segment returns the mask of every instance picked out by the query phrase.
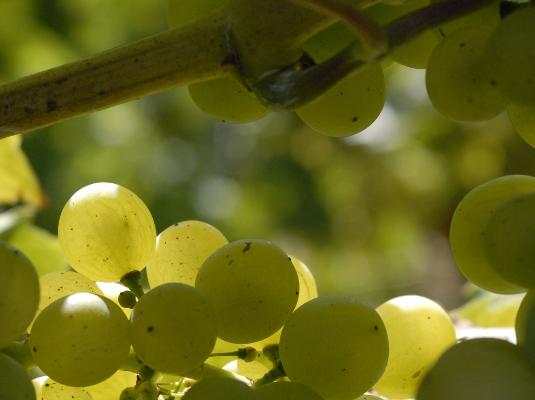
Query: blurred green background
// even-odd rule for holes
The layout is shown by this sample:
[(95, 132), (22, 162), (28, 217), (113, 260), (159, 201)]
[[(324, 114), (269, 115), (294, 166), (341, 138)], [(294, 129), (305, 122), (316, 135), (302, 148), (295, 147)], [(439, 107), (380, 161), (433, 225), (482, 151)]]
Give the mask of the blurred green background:
[[(55, 234), (60, 210), (71, 194), (84, 185), (99, 181), (112, 181), (134, 190), (150, 207), (159, 231), (180, 220), (198, 219), (213, 223), (231, 240), (250, 237), (270, 239), (305, 262), (316, 275), (320, 294), (342, 293), (354, 295), (376, 305), (395, 295), (414, 293), (426, 295), (451, 308), (465, 301), (464, 281), (453, 264), (447, 238), (450, 220), (457, 203), (470, 188), (495, 177), (513, 173), (535, 175), (533, 151), (515, 135), (505, 115), (484, 124), (459, 124), (446, 120), (431, 108), (425, 92), (423, 72), (393, 65), (387, 67), (388, 103), (379, 119), (364, 133), (345, 139), (328, 138), (304, 126), (292, 113), (275, 113), (253, 124), (237, 125), (218, 122), (195, 108), (184, 89), (178, 89), (56, 125), (24, 136), (23, 146), (48, 197), (48, 204), (36, 216), (36, 223)], [(166, 0), (0, 0), (0, 81), (3, 82), (100, 52), (107, 49), (166, 29)]]

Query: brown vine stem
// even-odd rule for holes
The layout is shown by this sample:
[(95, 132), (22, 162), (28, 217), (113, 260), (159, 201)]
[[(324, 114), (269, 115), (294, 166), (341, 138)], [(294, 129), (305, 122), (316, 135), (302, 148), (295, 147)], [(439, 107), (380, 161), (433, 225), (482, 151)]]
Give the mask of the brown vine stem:
[[(228, 38), (233, 36), (232, 22), (224, 9), (221, 13), (208, 16), (190, 25), (158, 34), (135, 43), (114, 49), (87, 59), (68, 64), (5, 84), (0, 87), (0, 138), (41, 128), (71, 118), (109, 107), (178, 86), (224, 76), (236, 72), (239, 60), (235, 47)], [(347, 51), (324, 64), (323, 69), (292, 71), (298, 73), (288, 74), (286, 67), (273, 71), (263, 80), (252, 80), (250, 76), (245, 78), (264, 102), (273, 108), (292, 108), (309, 101), (353, 70), (363, 66), (365, 62), (356, 60), (352, 51)], [(445, 21), (470, 12), (495, 0), (451, 0), (434, 4), (400, 19), (387, 26), (388, 48), (380, 57), (414, 37), (421, 32)], [(272, 15), (262, 15), (262, 26), (267, 26), (266, 21), (274, 22), (272, 28), (264, 34), (266, 46), (262, 44), (263, 36), (251, 22), (247, 25), (255, 36), (254, 46), (248, 44), (249, 37), (242, 37), (242, 42), (238, 43), (239, 55), (245, 56), (243, 67), (256, 52), (261, 60), (262, 52), (255, 50), (266, 48), (276, 39), (283, 38), (285, 28), (289, 38), (297, 37), (296, 41), (303, 41), (306, 37), (295, 32), (305, 32), (310, 35), (332, 22), (332, 17), (301, 18), (296, 14), (294, 23), (287, 23), (288, 16), (283, 13), (285, 3), (291, 0), (276, 0), (280, 2), (281, 8), (270, 7), (274, 10)], [(288, 46), (299, 45), (287, 39)], [(263, 0), (266, 5), (275, 0)], [(273, 27), (277, 27), (276, 36)]]

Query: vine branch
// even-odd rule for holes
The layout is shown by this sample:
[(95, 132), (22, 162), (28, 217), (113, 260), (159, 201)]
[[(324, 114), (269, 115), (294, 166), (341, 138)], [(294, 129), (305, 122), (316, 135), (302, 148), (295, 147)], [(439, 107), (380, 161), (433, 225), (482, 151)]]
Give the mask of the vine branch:
[[(68, 64), (5, 84), (0, 87), (0, 138), (34, 130), (68, 119), (186, 84), (222, 77), (240, 70), (235, 59), (236, 49), (229, 49), (228, 30), (233, 28), (225, 9), (219, 13), (210, 15), (190, 25), (161, 33), (132, 44), (110, 50), (88, 59)], [(244, 81), (253, 89), (263, 102), (273, 109), (291, 109), (308, 102), (351, 72), (366, 65), (368, 61), (363, 60), (361, 48), (358, 43), (320, 65), (304, 65), (299, 63), (276, 69), (258, 78), (243, 77)], [(478, 9), (494, 0), (449, 0), (433, 4), (394, 21), (385, 27), (388, 47), (371, 61), (377, 61), (425, 30)], [(266, 44), (272, 44), (287, 34), (289, 46), (297, 46), (307, 35), (296, 35), (297, 30), (310, 35), (333, 22), (332, 16), (311, 15), (307, 8), (303, 7), (305, 18), (300, 18), (294, 8), (295, 23), (287, 23), (288, 16), (273, 7), (268, 7), (272, 0), (264, 4), (274, 13), (262, 17), (264, 27), (269, 20), (278, 31), (274, 39), (273, 30), (264, 33)], [(254, 23), (249, 23), (251, 32), (256, 33), (254, 47), (240, 46), (241, 55), (249, 56), (263, 47), (262, 32), (255, 32)], [(283, 8), (290, 0), (278, 0)], [(359, 20), (351, 17), (350, 22), (358, 24)]]

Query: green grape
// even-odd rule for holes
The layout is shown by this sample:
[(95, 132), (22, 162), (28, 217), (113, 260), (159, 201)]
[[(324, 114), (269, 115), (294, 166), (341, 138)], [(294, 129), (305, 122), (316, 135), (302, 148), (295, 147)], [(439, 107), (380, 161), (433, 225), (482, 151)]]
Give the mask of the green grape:
[(0, 399), (4, 400), (35, 400), (36, 398), (34, 388), (30, 379), (25, 369), (19, 364), (8, 356), (0, 352)]
[(250, 91), (242, 84), (235, 79), (230, 78), (221, 78), (188, 85), (189, 93), (193, 101), (200, 109), (214, 117), (220, 119), (224, 122), (242, 123), (251, 122), (260, 119), (268, 113), (268, 109), (260, 102), (254, 93)]
[(252, 400), (256, 398), (253, 390), (244, 383), (234, 379), (221, 377), (214, 377), (201, 380), (192, 386), (185, 394), (181, 400), (226, 400), (230, 399), (235, 400)]
[(426, 74), (426, 86), (429, 97), (434, 107), (445, 116), (452, 119), (462, 121), (483, 121), (493, 118), (504, 110), (506, 102), (497, 87), (496, 81), (489, 69), (489, 61), (485, 51), (487, 42), (492, 31), (488, 26), (473, 26), (458, 31), (447, 37), (435, 48), (428, 62)]
[(213, 12), (222, 8), (230, 1), (228, 0), (169, 0), (168, 5), (168, 22), (170, 27), (178, 27), (183, 26), (205, 16), (211, 12)]
[(59, 242), (56, 236), (43, 229), (28, 223), (19, 226), (10, 233), (7, 240), (14, 246), (19, 249), (25, 254), (35, 267), (39, 275), (43, 275), (50, 272), (65, 270), (67, 267), (67, 262), (64, 257), (60, 247)]
[(531, 6), (518, 9), (507, 16), (495, 30), (490, 41), (490, 52), (493, 56), (491, 65), (500, 89), (510, 100), (517, 103), (535, 105), (535, 47), (532, 40), (535, 36), (535, 7)]
[(521, 400), (527, 400), (532, 399), (535, 392), (535, 374), (516, 346), (508, 342), (496, 339), (482, 338), (461, 342), (447, 350), (433, 367), (425, 376), (416, 396), (416, 400), (471, 400), (475, 399), (496, 400), (510, 399)]
[(388, 356), (388, 341), (385, 325), (376, 311), (352, 299), (340, 296), (327, 296), (314, 299), (303, 305), (292, 314), (283, 328), (279, 348), (281, 361), (290, 380), (306, 384), (327, 399), (350, 400), (360, 396), (374, 385), (384, 371)]
[(87, 386), (99, 383), (111, 376), (118, 369), (128, 356), (130, 345), (130, 336), (128, 320), (116, 304), (104, 297), (89, 293), (76, 293), (57, 300), (44, 309), (34, 322), (31, 332), (29, 344), (36, 364), (52, 379), (65, 385), (74, 386)]
[(11, 342), (17, 340), (25, 331), (34, 317), (38, 306), (40, 289), (37, 273), (30, 261), (21, 252), (5, 242), (0, 241), (0, 349), (6, 346)]
[(384, 105), (385, 99), (385, 85), (383, 71), (380, 64), (372, 64), (343, 79), (310, 103), (296, 110), (299, 117), (313, 129), (330, 136), (347, 136), (360, 132), (369, 126), (379, 115)]
[(109, 282), (118, 281), (129, 272), (143, 268), (151, 259), (154, 253), (156, 233), (154, 223), (150, 212), (142, 201), (132, 192), (125, 188), (115, 184), (102, 182), (89, 185), (77, 191), (69, 200), (61, 212), (58, 229), (60, 245), (67, 259), (74, 269), (93, 280)]
[(533, 246), (533, 233), (535, 233), (535, 193), (527, 193), (509, 199), (494, 209), (483, 232), (487, 257), (489, 264), (499, 275), (509, 282), (526, 288), (535, 289), (535, 271), (532, 266), (535, 258), (535, 246)]
[(448, 315), (437, 303), (424, 297), (412, 295), (393, 298), (376, 308), (386, 327), (389, 344), (389, 357), (385, 372), (374, 387), (379, 393), (394, 398), (413, 398), (424, 375), (442, 354), (446, 350), (456, 343), (456, 336), (455, 329)]
[(149, 283), (152, 288), (168, 282), (178, 282), (194, 286), (197, 273), (205, 259), (219, 248), (228, 243), (223, 234), (217, 229), (209, 224), (199, 221), (185, 221), (170, 226), (157, 236), (156, 249), (154, 257), (147, 267), (147, 275)]
[(533, 147), (535, 147), (535, 106), (529, 106), (520, 104), (510, 103), (507, 107), (507, 113), (512, 124), (519, 136), (528, 144)]
[(93, 398), (87, 390), (83, 388), (63, 385), (48, 378), (41, 387), (41, 391), (38, 395), (38, 400), (67, 400), (65, 399), (74, 400), (94, 400)]
[(95, 282), (92, 281), (88, 278), (74, 271), (64, 271), (62, 272), (55, 272), (49, 273), (40, 277), (39, 280), (41, 291), (38, 310), (36, 314), (39, 315), (41, 311), (56, 300), (75, 293), (84, 292), (102, 295), (102, 293)]
[(256, 390), (258, 400), (322, 400), (324, 399), (311, 388), (303, 384), (296, 382), (285, 382), (282, 381), (260, 386)]
[(120, 396), (121, 393), (124, 388), (134, 386), (137, 380), (137, 374), (127, 371), (117, 370), (112, 376), (96, 385), (91, 386), (84, 388), (90, 393), (94, 400), (117, 400)]
[(453, 216), (450, 229), (450, 244), (457, 266), (466, 278), (477, 286), (496, 293), (508, 294), (519, 293), (525, 290), (504, 280), (489, 264), (486, 256), (484, 240), (482, 235), (487, 221), (494, 209), (510, 198), (523, 193), (535, 192), (535, 178), (521, 175), (511, 175), (494, 179), (479, 186), (467, 194), (458, 205)]
[(232, 242), (219, 249), (206, 260), (199, 271), (196, 281), (196, 286), (206, 297), (215, 310), (218, 323), (218, 336), (227, 341), (235, 343), (248, 343), (265, 338), (277, 331), (284, 323), (296, 304), (299, 293), (299, 285), (297, 273), (288, 256), (277, 246), (267, 241), (250, 239)]
[(303, 50), (317, 63), (321, 63), (332, 57), (355, 41), (355, 35), (344, 23), (339, 22), (330, 26), (311, 37), (303, 45)]
[(515, 330), (516, 334), (517, 344), (522, 345), (526, 342), (526, 332), (527, 320), (530, 314), (534, 312), (535, 308), (535, 291), (529, 291), (523, 299), (521, 303), (516, 316), (515, 325)]
[(140, 298), (134, 309), (131, 320), (132, 343), (137, 355), (146, 365), (158, 371), (179, 374), (185, 373), (201, 365), (211, 352), (215, 344), (217, 329), (214, 314), (205, 297), (197, 289), (181, 283), (167, 283), (153, 289)]

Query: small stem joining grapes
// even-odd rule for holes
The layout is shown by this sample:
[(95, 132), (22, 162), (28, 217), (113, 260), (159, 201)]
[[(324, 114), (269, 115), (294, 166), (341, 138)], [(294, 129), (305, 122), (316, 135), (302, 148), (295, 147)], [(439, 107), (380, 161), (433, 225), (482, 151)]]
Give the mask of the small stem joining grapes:
[(253, 387), (257, 387), (274, 382), (277, 380), (286, 376), (282, 363), (278, 361), (274, 368), (269, 371), (261, 378), (257, 380), (253, 383)]
[(136, 270), (137, 271), (132, 271), (128, 273), (121, 278), (120, 282), (125, 286), (139, 299), (144, 295), (144, 291), (141, 282), (141, 272)]

